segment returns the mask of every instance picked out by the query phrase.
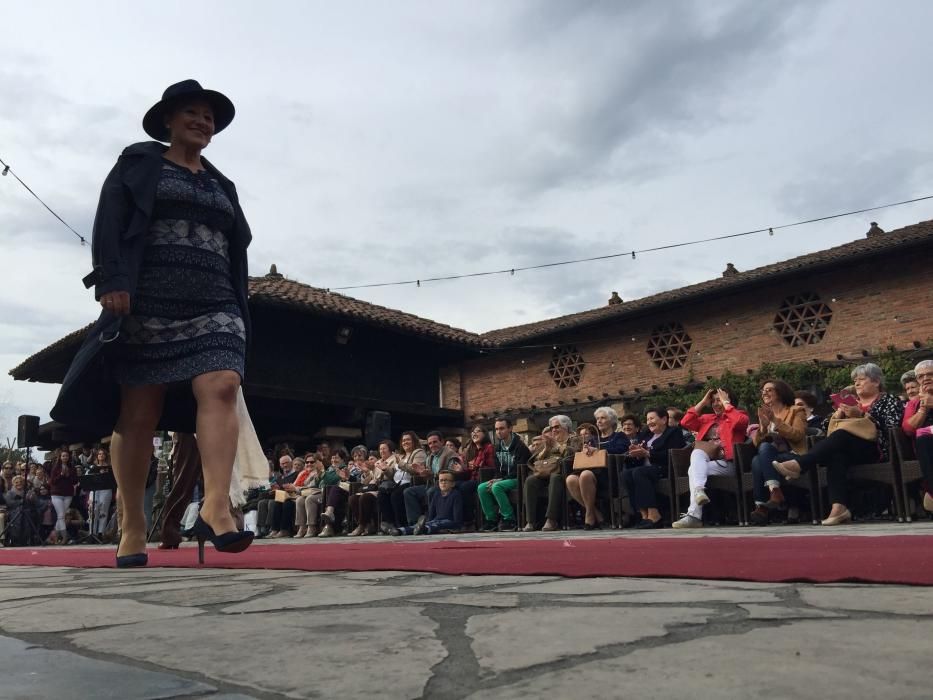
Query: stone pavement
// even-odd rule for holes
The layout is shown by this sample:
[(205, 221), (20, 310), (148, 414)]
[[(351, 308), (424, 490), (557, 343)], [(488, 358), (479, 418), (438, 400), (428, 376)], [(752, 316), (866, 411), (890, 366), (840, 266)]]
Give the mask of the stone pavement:
[[(452, 576), (393, 571), (316, 573), (293, 571), (197, 569), (106, 570), (0, 566), (0, 698), (376, 698), (502, 699), (531, 697), (746, 698), (759, 693), (770, 698), (933, 698), (933, 589), (900, 586), (769, 584), (717, 581), (616, 578), (569, 579), (526, 576)], [(932, 523), (909, 526), (859, 526), (859, 535), (930, 533)], [(821, 528), (793, 528), (793, 534), (819, 533)], [(703, 534), (730, 534), (719, 527)], [(786, 529), (767, 528), (769, 536)]]

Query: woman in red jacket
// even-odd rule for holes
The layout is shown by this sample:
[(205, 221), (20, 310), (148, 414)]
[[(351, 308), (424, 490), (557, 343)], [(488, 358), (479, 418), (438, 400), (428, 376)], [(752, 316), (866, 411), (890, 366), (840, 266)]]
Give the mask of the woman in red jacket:
[[(680, 425), (696, 433), (697, 446), (692, 452), (688, 473), (691, 495), (691, 503), (687, 512), (681, 519), (673, 523), (672, 527), (678, 529), (702, 527), (702, 506), (709, 502), (705, 487), (708, 475), (734, 474), (733, 445), (744, 441), (749, 421), (747, 413), (734, 407), (734, 394), (727, 388), (709, 390), (695, 407), (688, 409)], [(706, 407), (711, 407), (713, 412), (704, 414), (699, 413)]]
[(61, 449), (52, 469), (49, 484), (52, 503), (57, 516), (55, 528), (59, 541), (67, 541), (67, 530), (65, 520), (65, 514), (73, 499), (78, 479), (75, 468), (72, 464), (71, 452), (65, 448)]

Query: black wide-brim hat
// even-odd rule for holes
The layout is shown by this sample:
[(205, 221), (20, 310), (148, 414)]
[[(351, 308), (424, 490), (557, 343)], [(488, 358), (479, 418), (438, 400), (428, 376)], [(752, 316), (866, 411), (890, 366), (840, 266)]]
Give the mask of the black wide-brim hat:
[(180, 103), (195, 99), (204, 99), (210, 104), (214, 113), (214, 134), (219, 133), (231, 123), (235, 115), (235, 109), (231, 100), (218, 91), (203, 89), (199, 82), (193, 79), (187, 79), (168, 87), (164, 92), (161, 100), (147, 111), (142, 122), (144, 131), (153, 138), (159, 141), (168, 142), (170, 138), (169, 130), (165, 125), (165, 115)]

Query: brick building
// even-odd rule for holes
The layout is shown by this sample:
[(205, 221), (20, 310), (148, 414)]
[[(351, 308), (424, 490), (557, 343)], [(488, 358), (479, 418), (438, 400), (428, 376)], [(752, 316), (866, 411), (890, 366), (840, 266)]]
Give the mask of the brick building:
[(928, 346), (933, 338), (933, 285), (927, 274), (933, 243), (933, 220), (884, 234), (875, 224), (865, 239), (741, 273), (729, 263), (720, 278), (624, 303), (614, 294), (605, 307), (529, 324), (494, 331), (481, 336), (494, 350), (486, 355), (442, 369), (442, 406), (462, 409), (467, 420), (482, 420), (502, 412), (517, 417), (559, 412), (580, 414), (605, 403), (621, 404), (661, 388), (721, 375), (726, 369), (741, 374), (766, 362), (859, 361), (889, 347), (905, 350)]
[[(467, 422), (486, 422), (499, 413), (520, 419), (557, 413), (588, 416), (597, 405), (624, 404), (664, 387), (680, 386), (731, 371), (740, 373), (768, 362), (859, 361), (891, 346), (903, 351), (928, 347), (933, 339), (933, 288), (927, 275), (928, 256), (933, 252), (933, 220), (886, 233), (874, 226), (865, 239), (742, 273), (729, 264), (720, 278), (624, 303), (615, 293), (605, 307), (479, 335), (285, 279), (276, 273), (250, 279), (250, 306), (255, 326), (244, 389), (257, 429), (263, 439), (286, 438), (299, 442), (329, 436), (361, 439), (368, 420), (377, 411), (391, 414), (392, 436), (405, 429), (459, 431)], [(82, 329), (36, 353), (10, 372), (18, 380), (60, 382), (86, 331)], [(43, 433), (50, 444), (67, 436), (63, 426), (47, 425)]]

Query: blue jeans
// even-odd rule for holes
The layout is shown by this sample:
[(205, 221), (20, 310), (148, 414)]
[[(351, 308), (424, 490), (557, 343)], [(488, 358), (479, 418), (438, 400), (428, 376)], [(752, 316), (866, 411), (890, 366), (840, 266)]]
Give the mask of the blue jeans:
[(759, 445), (757, 457), (756, 455), (752, 461), (753, 487), (755, 504), (764, 504), (769, 500), (770, 492), (766, 482), (773, 481), (779, 484), (783, 483), (783, 478), (772, 466), (772, 461), (786, 461), (797, 459), (798, 455), (792, 452), (779, 452), (772, 442), (764, 442)]

